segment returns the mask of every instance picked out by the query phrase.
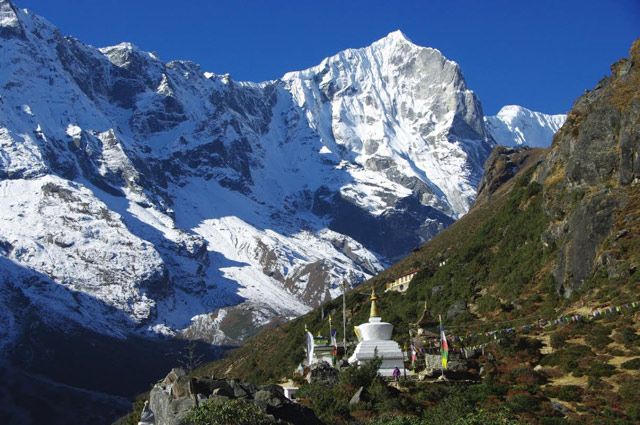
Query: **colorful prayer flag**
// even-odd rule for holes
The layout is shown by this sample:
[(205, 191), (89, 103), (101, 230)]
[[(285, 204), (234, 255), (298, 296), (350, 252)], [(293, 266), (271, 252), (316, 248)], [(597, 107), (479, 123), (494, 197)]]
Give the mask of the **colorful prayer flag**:
[(442, 322), (441, 316), (439, 316), (440, 322), (440, 329), (441, 345), (441, 349), (442, 365), (443, 369), (447, 369), (448, 353), (448, 349), (449, 349), (444, 329)]

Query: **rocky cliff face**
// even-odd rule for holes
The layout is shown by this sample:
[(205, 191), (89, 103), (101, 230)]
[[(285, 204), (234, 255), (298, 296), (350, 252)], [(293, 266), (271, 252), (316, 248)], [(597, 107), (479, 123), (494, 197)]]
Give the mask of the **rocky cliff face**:
[(525, 146), (521, 147), (516, 147), (496, 146), (485, 163), (485, 169), (483, 177), (478, 187), (478, 193), (476, 199), (476, 204), (489, 200), (494, 193), (508, 181), (512, 179), (525, 165), (530, 164), (534, 161), (541, 161), (545, 151), (544, 149), (532, 149)]
[[(632, 275), (637, 265), (623, 264), (619, 238), (631, 236), (629, 229), (637, 224), (637, 212), (634, 208), (640, 169), (638, 154), (640, 147), (640, 134), (637, 127), (640, 122), (640, 41), (636, 41), (630, 51), (630, 57), (621, 60), (612, 66), (612, 74), (598, 83), (595, 89), (587, 92), (577, 100), (567, 118), (567, 122), (556, 137), (550, 151), (542, 166), (537, 180), (547, 187), (547, 210), (553, 221), (545, 237), (560, 247), (554, 274), (558, 290), (567, 297), (584, 286), (597, 270), (605, 276), (614, 277), (622, 272)], [(612, 235), (614, 228), (622, 233)]]

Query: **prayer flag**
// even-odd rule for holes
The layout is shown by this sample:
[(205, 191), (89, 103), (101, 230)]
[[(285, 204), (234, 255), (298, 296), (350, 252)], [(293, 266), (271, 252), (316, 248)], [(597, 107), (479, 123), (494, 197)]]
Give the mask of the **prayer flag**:
[(313, 362), (314, 348), (315, 344), (313, 335), (307, 329), (307, 364), (310, 366)]
[(439, 316), (440, 321), (440, 325), (441, 349), (442, 365), (443, 369), (447, 369), (448, 353), (448, 349), (449, 349), (444, 329), (442, 322), (441, 316)]
[(354, 333), (355, 333), (358, 340), (358, 341), (362, 341), (362, 337), (357, 327), (354, 327)]

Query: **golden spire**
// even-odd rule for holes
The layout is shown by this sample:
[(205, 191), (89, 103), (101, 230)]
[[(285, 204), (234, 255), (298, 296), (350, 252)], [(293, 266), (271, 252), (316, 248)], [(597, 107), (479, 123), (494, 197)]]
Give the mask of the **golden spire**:
[(377, 304), (378, 296), (375, 292), (375, 289), (372, 290), (371, 299), (371, 303), (370, 318), (375, 317), (380, 317)]

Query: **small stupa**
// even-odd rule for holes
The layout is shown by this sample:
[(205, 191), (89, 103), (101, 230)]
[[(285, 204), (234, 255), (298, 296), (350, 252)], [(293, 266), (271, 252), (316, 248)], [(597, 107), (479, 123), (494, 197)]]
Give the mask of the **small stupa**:
[(379, 369), (379, 374), (383, 376), (391, 376), (395, 367), (397, 367), (402, 371), (404, 366), (403, 361), (403, 354), (398, 343), (391, 339), (392, 335), (393, 327), (392, 323), (382, 322), (377, 306), (378, 296), (374, 290), (371, 295), (371, 309), (369, 321), (356, 327), (356, 332), (360, 341), (356, 347), (354, 354), (348, 360), (350, 364), (361, 364), (369, 361), (373, 359), (377, 348), (377, 355), (383, 359), (382, 364)]
[[(431, 346), (430, 340), (439, 339), (440, 338), (439, 327), (439, 323), (427, 309), (427, 303), (425, 302), (423, 314), (415, 325), (417, 329), (417, 336), (416, 340), (424, 346), (426, 344)], [(432, 350), (424, 353), (424, 357), (425, 371), (426, 375), (430, 375), (441, 368), (442, 362), (440, 354), (434, 354)]]
[(425, 300), (424, 310), (422, 315), (418, 321), (415, 325), (417, 329), (417, 335), (428, 339), (431, 338), (439, 338), (439, 323), (427, 309), (427, 304)]

